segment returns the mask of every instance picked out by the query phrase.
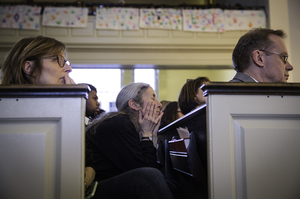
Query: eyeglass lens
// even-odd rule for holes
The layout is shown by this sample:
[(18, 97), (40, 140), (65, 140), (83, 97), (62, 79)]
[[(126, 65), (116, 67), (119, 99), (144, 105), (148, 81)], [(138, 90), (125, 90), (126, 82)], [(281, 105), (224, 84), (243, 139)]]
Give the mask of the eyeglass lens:
[(58, 62), (61, 67), (64, 67), (65, 65), (66, 62), (70, 67), (70, 64), (71, 66), (70, 61), (64, 59), (63, 56), (57, 56), (58, 58)]
[(284, 63), (287, 63), (288, 57), (286, 54), (284, 57), (283, 55), (283, 59)]

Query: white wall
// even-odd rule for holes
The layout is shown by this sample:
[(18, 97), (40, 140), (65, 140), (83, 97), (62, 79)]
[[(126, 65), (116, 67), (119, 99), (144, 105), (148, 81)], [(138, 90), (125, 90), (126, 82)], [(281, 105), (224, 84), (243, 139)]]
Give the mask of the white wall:
[(282, 29), (286, 32), (288, 36), (285, 40), (289, 54), (289, 62), (294, 66), (294, 70), (290, 74), (289, 82), (300, 82), (300, 69), (298, 64), (300, 60), (299, 55), (299, 51), (300, 47), (299, 46), (300, 36), (299, 32), (300, 30), (299, 19), (300, 15), (299, 10), (300, 6), (298, 5), (300, 4), (298, 0), (269, 0), (270, 24), (270, 28), (277, 29)]
[(300, 1), (298, 0), (288, 0), (288, 7), (289, 13), (288, 11), (289, 21), (289, 26), (290, 30), (289, 37), (291, 42), (290, 43), (290, 49), (291, 47), (290, 56), (294, 67), (293, 76), (293, 81), (296, 82), (300, 82), (300, 64), (299, 66), (300, 60), (300, 33), (300, 22), (299, 24), (300, 14), (299, 10), (300, 8)]
[[(232, 51), (237, 41), (246, 31), (228, 31), (224, 33), (202, 33), (166, 30), (151, 30), (143, 29), (136, 31), (96, 30), (94, 27), (95, 16), (89, 16), (88, 28), (80, 29), (64, 28), (42, 27), (39, 31), (29, 30), (0, 29), (0, 62), (2, 63), (5, 55), (14, 43), (23, 37), (41, 35), (53, 37), (65, 43), (68, 48), (68, 58), (75, 64), (115, 64), (130, 65), (139, 64), (170, 65), (183, 68), (187, 66), (228, 66), (232, 65), (231, 56)], [(270, 5), (265, 9), (269, 12), (270, 20), (270, 27), (275, 28), (284, 29), (288, 35), (286, 42), (290, 56), (289, 61), (293, 64), (295, 69), (291, 74), (289, 82), (300, 82), (300, 67), (295, 64), (300, 62), (299, 51), (299, 46), (300, 30), (298, 20), (300, 15), (298, 11), (299, 5), (299, 0), (270, 0), (259, 2), (251, 2), (260, 5)], [(237, 2), (245, 3), (244, 0)], [(209, 78), (214, 79), (214, 77)]]

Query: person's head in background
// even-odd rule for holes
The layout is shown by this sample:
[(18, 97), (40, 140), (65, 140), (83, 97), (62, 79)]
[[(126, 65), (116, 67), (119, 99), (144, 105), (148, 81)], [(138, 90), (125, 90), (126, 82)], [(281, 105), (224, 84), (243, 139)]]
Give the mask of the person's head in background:
[(177, 101), (172, 101), (174, 102), (169, 102), (164, 108), (162, 111), (163, 111), (164, 115), (163, 115), (161, 120), (161, 124), (159, 128), (161, 128), (169, 124), (183, 116), (183, 114), (182, 114)]
[(159, 102), (162, 104), (161, 110), (162, 109), (163, 110), (167, 104), (168, 104), (172, 101), (165, 100), (163, 100)]
[[(86, 101), (86, 117), (91, 118), (89, 119), (94, 119), (94, 118), (98, 113), (99, 115), (100, 109), (100, 103), (98, 101), (97, 90), (93, 85), (89, 84), (84, 84), (86, 85), (90, 88), (88, 92), (88, 99)], [(103, 113), (103, 110), (102, 111)]]
[(66, 46), (62, 42), (55, 40), (57, 39), (41, 36), (25, 38), (16, 43), (6, 56), (3, 63), (2, 68), (2, 84), (74, 84), (74, 82), (69, 76), (69, 74), (72, 70), (70, 63), (66, 57)]
[(203, 92), (201, 88), (200, 87), (207, 82), (210, 82), (209, 78), (205, 77), (199, 77), (195, 79), (186, 80), (188, 81), (183, 85), (183, 86), (180, 91), (178, 99), (179, 108), (184, 115), (188, 113), (198, 107), (206, 103), (206, 97), (203, 96)]
[(289, 71), (293, 71), (293, 67), (288, 61), (288, 52), (285, 44), (283, 39), (287, 36), (282, 30), (276, 30), (261, 28), (257, 28), (250, 31), (241, 37), (236, 45), (232, 54), (232, 59), (235, 70), (238, 72), (244, 73), (253, 78), (259, 82), (287, 82), (289, 75)]

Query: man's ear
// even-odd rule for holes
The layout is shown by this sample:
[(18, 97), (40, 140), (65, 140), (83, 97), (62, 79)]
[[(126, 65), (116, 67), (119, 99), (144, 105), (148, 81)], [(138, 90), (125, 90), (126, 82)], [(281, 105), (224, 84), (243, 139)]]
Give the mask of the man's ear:
[(25, 74), (30, 75), (31, 75), (31, 73), (33, 69), (33, 62), (31, 61), (25, 61), (25, 63), (22, 68)]
[(254, 64), (260, 67), (263, 67), (264, 65), (264, 57), (261, 55), (263, 55), (261, 51), (257, 50), (256, 50), (252, 52), (252, 57), (251, 55)]
[(140, 105), (136, 103), (133, 99), (130, 99), (128, 102), (129, 107), (137, 111), (140, 109)]

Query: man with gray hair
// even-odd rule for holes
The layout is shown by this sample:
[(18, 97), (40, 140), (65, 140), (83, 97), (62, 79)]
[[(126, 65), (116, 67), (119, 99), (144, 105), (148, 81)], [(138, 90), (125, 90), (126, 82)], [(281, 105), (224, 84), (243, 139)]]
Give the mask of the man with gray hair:
[(289, 71), (293, 71), (293, 67), (288, 61), (288, 52), (285, 44), (283, 39), (287, 36), (282, 30), (275, 30), (263, 28), (258, 28), (250, 31), (241, 37), (238, 42), (232, 54), (232, 57), (234, 68), (237, 72), (233, 79), (229, 82), (287, 82), (289, 75)]

